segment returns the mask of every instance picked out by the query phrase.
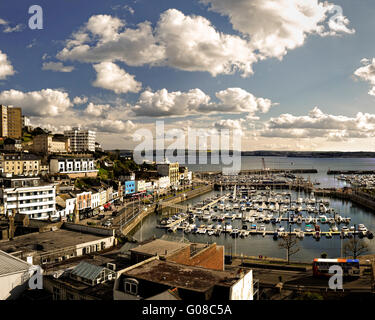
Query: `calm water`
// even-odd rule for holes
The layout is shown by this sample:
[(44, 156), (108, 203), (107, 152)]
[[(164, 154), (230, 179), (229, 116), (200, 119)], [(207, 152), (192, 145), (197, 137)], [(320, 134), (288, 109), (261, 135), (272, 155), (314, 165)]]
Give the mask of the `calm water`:
[[(266, 159), (265, 160), (266, 167), (272, 169), (315, 169), (319, 172), (316, 174), (306, 174), (301, 176), (308, 178), (309, 176), (312, 182), (317, 181), (321, 183), (320, 187), (341, 187), (346, 185), (346, 182), (339, 181), (333, 177), (326, 174), (328, 170), (375, 170), (375, 158), (303, 158), (281, 157), (258, 157), (250, 156), (248, 157), (242, 157), (241, 162), (241, 169), (246, 170), (262, 168), (262, 158)], [(194, 165), (185, 164), (193, 171), (221, 171), (223, 165), (209, 164), (202, 165), (198, 164)]]
[[(360, 170), (366, 170), (375, 169), (375, 159), (324, 159), (290, 158), (269, 157), (265, 159), (267, 168), (313, 168), (318, 170), (318, 174), (310, 175), (311, 180), (321, 182), (321, 187), (326, 186), (332, 186), (345, 185), (341, 182), (340, 184), (331, 177), (326, 175), (327, 169)], [(181, 231), (177, 231), (174, 235), (178, 237), (184, 237), (193, 242), (216, 243), (225, 246), (227, 252), (256, 256), (260, 255), (264, 256), (284, 258), (286, 253), (284, 249), (279, 249), (278, 242), (273, 240), (271, 236), (250, 236), (244, 239), (238, 238), (234, 239), (228, 235), (223, 234), (219, 237), (197, 234), (185, 234)], [(291, 257), (292, 260), (305, 261), (311, 261), (312, 259), (320, 256), (322, 252), (326, 252), (331, 258), (340, 256), (342, 242), (346, 242), (335, 235), (332, 239), (327, 239), (323, 236), (318, 242), (312, 237), (308, 236), (299, 242), (300, 251)], [(330, 199), (330, 207), (334, 208), (340, 215), (345, 217), (350, 216), (352, 220), (349, 226), (361, 223), (365, 225), (370, 231), (375, 232), (375, 212), (369, 211), (349, 202), (334, 199)], [(160, 237), (168, 232), (167, 231), (156, 227), (161, 215), (152, 215), (145, 219), (134, 235), (136, 239), (145, 239), (154, 235)], [(261, 167), (261, 157), (245, 157), (242, 162), (243, 164), (243, 169), (256, 169)], [(196, 165), (189, 169), (199, 171), (221, 170), (217, 166), (213, 167), (210, 165), (202, 166)], [(185, 203), (194, 204), (208, 197), (219, 194), (215, 191), (188, 201)], [(375, 254), (375, 240), (371, 240), (365, 239), (369, 246), (368, 254)], [(271, 224), (265, 224), (267, 230), (272, 230), (278, 227)], [(292, 225), (292, 230), (295, 228), (306, 228), (304, 223), (301, 225)], [(233, 228), (240, 225), (240, 220), (236, 220), (232, 222)], [(322, 231), (329, 230), (329, 225), (321, 224)], [(283, 222), (283, 226), (287, 229), (287, 222)], [(294, 192), (293, 196), (294, 200), (297, 196)], [(304, 197), (309, 197), (305, 194), (300, 195)], [(342, 224), (337, 227), (341, 228)]]

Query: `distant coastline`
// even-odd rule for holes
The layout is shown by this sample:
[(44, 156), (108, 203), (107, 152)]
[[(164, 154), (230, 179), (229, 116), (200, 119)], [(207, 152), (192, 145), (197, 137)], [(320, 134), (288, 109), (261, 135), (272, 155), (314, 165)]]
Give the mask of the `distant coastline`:
[[(302, 158), (375, 158), (375, 152), (362, 152), (358, 151), (354, 152), (325, 151), (273, 151), (259, 150), (257, 151), (242, 151), (240, 156), (275, 157), (279, 157)], [(126, 156), (128, 155), (132, 155), (133, 151), (126, 149), (118, 149), (114, 150), (106, 150), (106, 152), (118, 152), (122, 155)], [(194, 152), (194, 151), (185, 150), (185, 155), (190, 154)], [(207, 154), (209, 155), (214, 152), (208, 151)], [(156, 156), (156, 150), (152, 153)], [(233, 150), (228, 153), (233, 154)]]

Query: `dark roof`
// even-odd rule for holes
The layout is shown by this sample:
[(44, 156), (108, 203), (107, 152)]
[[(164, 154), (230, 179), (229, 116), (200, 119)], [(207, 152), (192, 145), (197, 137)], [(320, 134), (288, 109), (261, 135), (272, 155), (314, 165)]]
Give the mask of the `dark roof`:
[(200, 292), (205, 292), (216, 285), (229, 287), (236, 283), (239, 279), (236, 274), (226, 271), (219, 271), (193, 266), (186, 266), (172, 262), (155, 259), (138, 265), (138, 266), (123, 273), (121, 277), (132, 277), (134, 278), (161, 284), (171, 287), (175, 287)]
[[(34, 154), (26, 153), (19, 153), (15, 154), (4, 154), (4, 159), (6, 160), (41, 160), (41, 157)], [(14, 156), (14, 159), (13, 158)]]

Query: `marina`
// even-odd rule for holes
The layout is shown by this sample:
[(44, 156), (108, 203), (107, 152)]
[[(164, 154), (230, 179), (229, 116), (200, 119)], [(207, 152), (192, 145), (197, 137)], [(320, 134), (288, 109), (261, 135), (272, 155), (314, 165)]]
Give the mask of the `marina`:
[[(350, 225), (351, 217), (343, 217), (333, 209), (329, 207), (329, 200), (315, 199), (312, 193), (308, 199), (300, 197), (292, 199), (292, 193), (258, 192), (252, 192), (252, 197), (244, 196), (236, 197), (245, 190), (235, 190), (232, 194), (228, 193), (224, 196), (218, 195), (198, 204), (184, 212), (177, 213), (171, 217), (162, 219), (157, 227), (166, 229), (170, 232), (182, 231), (186, 234), (207, 234), (211, 236), (219, 236), (226, 233), (234, 237), (240, 237), (244, 238), (253, 235), (272, 236), (274, 240), (291, 235), (301, 239), (309, 235), (318, 241), (322, 237), (330, 238), (337, 236), (343, 239), (357, 236), (361, 238), (367, 237), (369, 239), (373, 239), (373, 233), (362, 224)], [(288, 228), (281, 226), (286, 223)]]

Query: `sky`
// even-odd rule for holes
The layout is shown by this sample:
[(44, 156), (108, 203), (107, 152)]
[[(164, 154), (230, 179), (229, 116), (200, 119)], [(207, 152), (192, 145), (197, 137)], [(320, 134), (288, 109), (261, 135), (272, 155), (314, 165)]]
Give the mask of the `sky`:
[[(375, 43), (372, 39), (375, 28), (375, 1), (332, 0), (332, 2), (313, 0), (147, 0), (122, 1), (118, 0), (34, 1), (18, 0), (11, 4), (5, 1), (0, 1), (0, 104), (21, 107), (32, 124), (59, 133), (72, 127), (79, 126), (97, 131), (97, 139), (105, 149), (124, 149), (136, 147), (143, 129), (154, 130), (156, 121), (164, 121), (166, 130), (187, 133), (189, 129), (201, 129), (208, 136), (226, 129), (235, 130), (234, 139), (241, 139), (241, 150), (375, 151), (375, 58)], [(29, 8), (36, 4), (42, 9), (41, 15)]]

